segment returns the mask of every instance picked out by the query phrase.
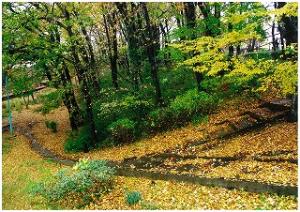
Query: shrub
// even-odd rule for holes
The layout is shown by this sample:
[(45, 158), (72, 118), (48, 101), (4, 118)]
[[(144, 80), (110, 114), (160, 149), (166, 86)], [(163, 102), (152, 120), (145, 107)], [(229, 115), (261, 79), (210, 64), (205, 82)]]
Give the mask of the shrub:
[(50, 129), (51, 131), (55, 133), (56, 131), (57, 133), (57, 122), (53, 121), (47, 121), (49, 120), (45, 121), (45, 123), (46, 127)]
[(39, 112), (43, 112), (41, 113), (46, 114), (48, 113), (52, 110), (58, 108), (60, 105), (61, 107), (63, 96), (63, 91), (61, 90), (57, 90), (50, 93), (46, 94), (40, 96), (40, 100), (42, 104), (42, 106), (36, 110)]
[(116, 121), (117, 118), (121, 118), (138, 119), (141, 117), (144, 117), (153, 106), (150, 102), (144, 100), (140, 100), (137, 98), (133, 96), (126, 96), (123, 100), (119, 101), (114, 101), (107, 103), (100, 103), (102, 104), (97, 103), (95, 104), (95, 108), (97, 115), (100, 119), (104, 119), (111, 123), (111, 122)]
[(85, 126), (81, 128), (78, 134), (74, 135), (75, 134), (70, 135), (68, 139), (66, 141), (64, 145), (64, 150), (67, 152), (79, 152), (84, 151), (89, 147), (91, 147), (91, 136), (88, 127)]
[(136, 122), (142, 121), (147, 115), (153, 106), (153, 104), (149, 102), (144, 100), (140, 100), (133, 96), (126, 96), (123, 100), (119, 101), (115, 101), (107, 103), (96, 103), (94, 107), (94, 111), (96, 114), (96, 121), (97, 129), (102, 133), (101, 137), (107, 137), (112, 133), (108, 130), (108, 126), (112, 123), (117, 121), (120, 119), (128, 119), (132, 120)]
[(61, 169), (57, 174), (52, 182), (45, 183), (43, 184), (39, 183), (33, 191), (35, 194), (39, 194), (45, 198), (50, 202), (55, 202), (70, 205), (72, 206), (75, 202), (77, 208), (83, 206), (87, 204), (92, 200), (92, 196), (100, 197), (111, 190), (113, 186), (113, 177), (115, 172), (113, 168), (107, 166), (106, 162), (101, 160), (93, 160), (81, 159), (76, 165), (70, 168)]
[(195, 115), (192, 119), (192, 123), (193, 125), (197, 125), (201, 123), (208, 123), (208, 117), (206, 114), (205, 116), (201, 115)]
[(148, 119), (148, 124), (152, 132), (153, 131), (160, 131), (165, 129), (170, 128), (174, 126), (174, 114), (173, 114), (171, 109), (169, 108), (161, 108), (163, 109), (158, 109), (151, 112), (150, 113)]
[(126, 195), (126, 203), (129, 205), (134, 205), (138, 203), (141, 199), (141, 193), (136, 191), (132, 191), (134, 192), (127, 192)]
[(112, 139), (118, 143), (123, 143), (131, 141), (134, 139), (135, 129), (135, 123), (129, 119), (120, 119), (108, 126), (108, 129), (111, 134)]
[(218, 103), (218, 100), (211, 95), (208, 94), (204, 92), (199, 92), (195, 89), (187, 91), (184, 95), (177, 96), (173, 102), (171, 102), (170, 109), (176, 114), (178, 122), (179, 121), (184, 121), (182, 122), (188, 121), (196, 114), (208, 114), (215, 108)]

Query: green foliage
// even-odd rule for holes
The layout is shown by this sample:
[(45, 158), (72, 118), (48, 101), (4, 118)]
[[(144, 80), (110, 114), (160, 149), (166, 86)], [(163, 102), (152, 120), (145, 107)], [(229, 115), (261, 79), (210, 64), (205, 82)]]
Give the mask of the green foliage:
[(115, 122), (112, 123), (108, 126), (108, 130), (111, 134), (112, 140), (118, 143), (123, 143), (132, 141), (134, 139), (135, 131), (135, 123), (129, 119), (120, 119)]
[(147, 115), (153, 106), (153, 104), (148, 101), (138, 99), (138, 98), (130, 95), (125, 97), (124, 99), (114, 101), (106, 103), (102, 103), (100, 102), (95, 104), (94, 109), (96, 116), (96, 121), (99, 132), (103, 134), (103, 137), (107, 137), (112, 133), (108, 131), (108, 126), (112, 123), (117, 121), (120, 119), (129, 119), (135, 122), (139, 122), (143, 120)]
[(129, 205), (134, 205), (138, 203), (142, 198), (141, 193), (137, 191), (133, 191), (131, 192), (127, 192), (126, 195), (126, 203)]
[(32, 189), (32, 193), (41, 195), (45, 198), (50, 202), (58, 202), (64, 201), (72, 204), (76, 203), (76, 207), (81, 207), (89, 203), (93, 196), (100, 197), (111, 190), (113, 185), (113, 177), (115, 172), (114, 169), (109, 167), (105, 161), (99, 160), (93, 160), (81, 159), (76, 165), (71, 168), (65, 168), (60, 170), (57, 174), (52, 182), (42, 183), (37, 183)]
[(265, 59), (272, 59), (272, 56), (270, 51), (262, 50), (254, 52), (252, 52), (248, 53), (246, 56), (259, 62), (260, 60)]
[(89, 147), (91, 146), (91, 137), (89, 128), (86, 126), (85, 126), (80, 129), (78, 134), (74, 133), (69, 136), (64, 145), (64, 150), (67, 152), (79, 152), (84, 151)]
[(201, 123), (208, 123), (208, 116), (206, 115), (207, 116), (199, 115), (195, 115), (192, 120), (192, 123), (193, 125), (197, 125)]
[(181, 126), (187, 122), (192, 120), (195, 124), (206, 120), (205, 116), (215, 109), (218, 103), (222, 100), (217, 96), (210, 95), (204, 92), (199, 93), (195, 88), (186, 92), (182, 95), (178, 95), (171, 103), (169, 107), (162, 108), (151, 111), (148, 117), (148, 129), (151, 132), (161, 131), (175, 127)]
[(214, 110), (217, 104), (218, 104), (218, 100), (216, 99), (212, 96), (204, 92), (200, 92), (200, 93), (195, 89), (188, 91), (182, 95), (181, 96), (177, 96), (174, 101), (170, 104), (170, 109), (175, 113), (179, 120), (186, 121), (190, 120), (190, 118), (196, 114), (207, 114)]
[(47, 121), (49, 120), (45, 121), (45, 124), (47, 128), (51, 129), (51, 131), (55, 133), (56, 131), (57, 133), (57, 122), (53, 121)]
[(159, 52), (158, 57), (158, 59), (163, 60), (168, 60), (174, 62), (178, 62), (183, 60), (184, 58), (184, 54), (179, 50), (171, 46), (169, 47), (162, 48)]
[(156, 109), (150, 113), (148, 119), (148, 123), (150, 130), (150, 131), (154, 132), (156, 131), (160, 131), (173, 127), (175, 122), (174, 123), (175, 118), (173, 112), (170, 108), (167, 107), (167, 108)]
[(195, 88), (196, 85), (193, 72), (185, 67), (180, 66), (175, 68), (168, 69), (161, 71), (160, 75), (161, 79), (161, 86), (163, 91), (164, 97), (165, 102), (169, 104), (175, 97), (187, 91), (188, 90)]
[(63, 93), (63, 91), (61, 90), (56, 90), (47, 94), (42, 95), (39, 97), (42, 104), (42, 105), (38, 110), (38, 111), (44, 113), (42, 114), (46, 114), (48, 113), (52, 110), (57, 108), (62, 105)]

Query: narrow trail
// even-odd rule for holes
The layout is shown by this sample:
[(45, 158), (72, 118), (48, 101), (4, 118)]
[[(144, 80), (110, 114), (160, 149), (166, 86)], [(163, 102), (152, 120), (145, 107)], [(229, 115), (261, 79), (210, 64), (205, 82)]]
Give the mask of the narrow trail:
[[(221, 123), (216, 123), (216, 126), (220, 126), (213, 133), (209, 132), (214, 136), (209, 135), (204, 139), (200, 141), (192, 141), (183, 147), (168, 150), (163, 153), (146, 155), (140, 158), (126, 158), (121, 162), (107, 161), (110, 166), (115, 167), (119, 176), (142, 177), (157, 180), (168, 180), (181, 182), (185, 182), (207, 186), (214, 186), (223, 187), (229, 189), (236, 189), (250, 192), (265, 193), (263, 192), (274, 193), (281, 195), (298, 195), (297, 191), (299, 187), (292, 185), (285, 185), (274, 182), (266, 182), (255, 180), (251, 180), (231, 178), (214, 178), (189, 174), (179, 173), (173, 174), (166, 166), (164, 171), (152, 171), (150, 167), (161, 166), (165, 160), (170, 158), (187, 159), (200, 158), (195, 155), (191, 154), (183, 156), (177, 153), (184, 151), (189, 153), (189, 148), (196, 146), (200, 146), (204, 149), (212, 148), (218, 145), (225, 138), (234, 137), (249, 131), (258, 130), (262, 128), (268, 124), (272, 124), (280, 122), (288, 117), (289, 107), (286, 102), (282, 105), (275, 102), (262, 105), (253, 111), (249, 111), (243, 114), (237, 119), (224, 121)], [(41, 145), (34, 136), (29, 127), (22, 127), (16, 126), (15, 130), (29, 140), (30, 146), (33, 150), (43, 157), (64, 165), (71, 166), (75, 164), (78, 160), (69, 159), (53, 152)], [(225, 165), (233, 161), (245, 159), (245, 155), (238, 155), (233, 157), (206, 157), (206, 159), (211, 160), (221, 165)], [(297, 163), (297, 160), (279, 159), (266, 159), (266, 161), (271, 161)], [(264, 161), (263, 155), (259, 154), (251, 158), (253, 160)], [(280, 152), (277, 154), (283, 154), (287, 152)]]

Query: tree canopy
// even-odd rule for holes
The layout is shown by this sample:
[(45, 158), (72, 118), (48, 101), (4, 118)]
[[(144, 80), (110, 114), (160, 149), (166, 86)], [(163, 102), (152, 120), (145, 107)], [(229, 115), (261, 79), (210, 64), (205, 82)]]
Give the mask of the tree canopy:
[[(165, 123), (172, 112), (181, 122), (200, 111), (207, 112), (211, 110), (213, 102), (217, 102), (221, 99), (217, 94), (226, 91), (228, 87), (236, 92), (249, 92), (257, 94), (275, 92), (277, 96), (289, 96), (297, 94), (297, 3), (262, 3), (240, 2), (222, 3), (218, 2), (150, 3), (139, 2), (93, 3), (3, 3), (3, 74), (9, 77), (11, 87), (9, 89), (17, 94), (31, 90), (43, 82), (59, 91), (61, 100), (68, 109), (72, 131), (76, 132), (80, 129), (79, 137), (85, 141), (79, 139), (84, 151), (106, 143), (109, 133), (130, 133), (138, 124), (140, 132), (157, 130), (159, 124)], [(182, 110), (189, 110), (188, 114), (181, 114)], [(209, 108), (197, 108), (206, 104)], [(114, 135), (116, 140), (123, 135)], [(132, 133), (137, 136), (143, 133)]]

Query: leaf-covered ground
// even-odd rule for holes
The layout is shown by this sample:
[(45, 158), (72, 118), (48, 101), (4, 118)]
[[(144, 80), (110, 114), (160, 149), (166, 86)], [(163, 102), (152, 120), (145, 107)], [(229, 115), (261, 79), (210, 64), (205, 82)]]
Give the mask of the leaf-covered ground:
[[(217, 145), (210, 149), (202, 148), (208, 145), (205, 144), (182, 150), (178, 155), (186, 156), (193, 155), (199, 158), (194, 159), (172, 160), (166, 160), (163, 164), (168, 166), (173, 173), (178, 173), (177, 168), (186, 166), (190, 166), (191, 169), (184, 171), (179, 171), (182, 173), (192, 173), (196, 175), (200, 175), (210, 177), (219, 177), (257, 180), (276, 183), (289, 184), (297, 185), (298, 177), (297, 172), (298, 168), (297, 164), (284, 161), (290, 159), (297, 160), (297, 127), (295, 123), (282, 122), (265, 128), (259, 131), (250, 132), (233, 138), (217, 140), (213, 142), (219, 142)], [(216, 165), (218, 161), (214, 161), (213, 158), (228, 157), (234, 157), (236, 156), (243, 156), (239, 159), (223, 164)], [(258, 155), (263, 155), (266, 154), (262, 159), (277, 159), (283, 161), (257, 161), (252, 158)], [(160, 171), (165, 171), (164, 167), (153, 167), (153, 170)], [(205, 159), (208, 155), (211, 159)]]
[(41, 198), (34, 196), (30, 196), (30, 191), (35, 182), (45, 180), (52, 177), (52, 175), (61, 167), (56, 164), (42, 158), (30, 149), (28, 142), (23, 136), (18, 136), (12, 139), (8, 134), (4, 134), (2, 146), (3, 147), (2, 162), (2, 208), (6, 210), (37, 209), (55, 209), (50, 206)]
[[(111, 193), (89, 205), (86, 209), (215, 209), (297, 209), (297, 199), (292, 196), (287, 197), (275, 195), (252, 193), (221, 188), (214, 188), (183, 183), (160, 181), (153, 181), (141, 178), (116, 177), (116, 186)], [(150, 153), (158, 153), (172, 148), (179, 147), (196, 139), (203, 138), (205, 129), (213, 131), (212, 126), (216, 123), (228, 118), (228, 114), (233, 117), (246, 110), (256, 107), (259, 102), (242, 99), (229, 102), (222, 107), (214, 114), (210, 115), (208, 123), (203, 123), (196, 126), (190, 125), (153, 136), (122, 147), (116, 147), (93, 151), (89, 153), (82, 153), (66, 154), (63, 150), (63, 144), (70, 131), (67, 111), (63, 106), (44, 116), (33, 111), (39, 106), (32, 105), (20, 112), (14, 111), (13, 116), (15, 123), (31, 127), (34, 135), (44, 146), (59, 154), (72, 158), (88, 157), (94, 159), (106, 159), (119, 161), (129, 157), (140, 157)], [(4, 139), (3, 168), (3, 209), (43, 209), (51, 207), (41, 199), (29, 196), (28, 191), (33, 182), (45, 179), (57, 170), (59, 166), (43, 159), (30, 150), (27, 139), (19, 135), (14, 141)], [(239, 152), (250, 156), (254, 153), (258, 153), (282, 150), (297, 151), (297, 129), (296, 124), (283, 122), (267, 127), (260, 131), (250, 132), (237, 137), (223, 140), (211, 150), (202, 151), (199, 145), (192, 149), (190, 153), (200, 156), (233, 156)], [(284, 183), (297, 184), (297, 164), (270, 162), (263, 162), (247, 160), (241, 161), (234, 161), (224, 166), (213, 167), (209, 165), (194, 174), (204, 175), (212, 177), (229, 177), (251, 179), (258, 179)], [(142, 201), (136, 205), (130, 207), (125, 201), (125, 194), (129, 191), (139, 191), (142, 195)], [(165, 161), (166, 164), (178, 166), (187, 164), (200, 165), (207, 164), (207, 160), (199, 158), (200, 159), (178, 161), (175, 165), (172, 161)], [(52, 133), (45, 125), (44, 120), (54, 120), (58, 122), (58, 133)], [(278, 155), (275, 157), (288, 158), (298, 158), (296, 153)], [(14, 144), (7, 144), (6, 140)], [(182, 151), (182, 155), (187, 153)], [(36, 123), (31, 125), (32, 121)]]
[[(248, 99), (242, 96), (241, 98), (228, 101), (223, 104), (215, 113), (210, 115), (209, 118), (208, 123), (203, 123), (196, 125), (191, 124), (184, 127), (160, 133), (156, 135), (141, 139), (131, 144), (98, 150), (94, 150), (88, 153), (64, 153), (64, 143), (70, 132), (70, 128), (67, 109), (65, 107), (61, 107), (44, 116), (33, 111), (40, 106), (38, 105), (30, 105), (28, 109), (24, 109), (20, 112), (15, 111), (13, 114), (13, 118), (15, 123), (27, 125), (31, 120), (38, 123), (33, 124), (32, 131), (35, 136), (45, 147), (69, 158), (89, 157), (93, 159), (105, 159), (119, 161), (129, 157), (139, 157), (151, 153), (162, 152), (169, 149), (181, 146), (189, 142), (202, 138), (205, 134), (203, 128), (213, 132), (214, 123), (221, 121), (229, 117), (228, 114), (233, 117), (244, 111), (257, 107), (260, 101), (253, 99)], [(45, 125), (45, 120), (55, 120), (58, 124), (58, 133), (52, 133)]]
[[(86, 209), (146, 209), (191, 209), (203, 209), (246, 209), (250, 210), (261, 209), (297, 209), (297, 204), (296, 197), (290, 196), (287, 197), (270, 194), (259, 194), (221, 188), (215, 188), (189, 184), (185, 183), (178, 183), (167, 181), (154, 181), (142, 178), (118, 177), (117, 180), (117, 187), (109, 194), (103, 197), (102, 199), (90, 204)], [(142, 199), (138, 204), (131, 206), (127, 204), (125, 199), (126, 193), (132, 191), (137, 191), (141, 193)]]
[[(142, 178), (120, 177), (116, 177), (115, 186), (111, 193), (104, 196), (100, 199), (96, 199), (84, 209), (297, 209), (297, 201), (295, 197), (291, 196), (287, 197), (267, 194), (258, 194), (234, 190), (229, 190), (222, 188), (215, 188), (176, 182), (158, 180), (154, 181)], [(3, 163), (2, 167), (3, 171), (3, 209), (56, 209), (62, 207), (55, 205), (49, 205), (42, 198), (35, 196), (30, 196), (29, 192), (34, 182), (45, 180), (53, 175), (61, 166), (49, 161), (43, 159), (30, 149), (26, 139), (22, 136), (18, 136), (11, 140), (8, 135), (4, 133), (3, 146)], [(138, 204), (130, 206), (126, 203), (125, 198), (126, 193), (132, 191), (137, 191), (141, 193), (142, 199)], [(72, 209), (72, 205), (71, 207), (63, 209)]]

